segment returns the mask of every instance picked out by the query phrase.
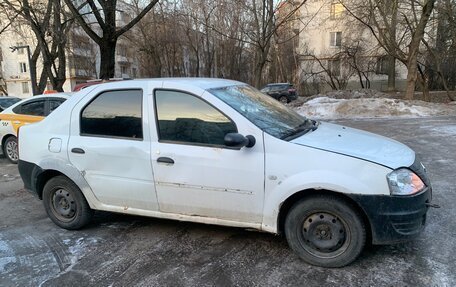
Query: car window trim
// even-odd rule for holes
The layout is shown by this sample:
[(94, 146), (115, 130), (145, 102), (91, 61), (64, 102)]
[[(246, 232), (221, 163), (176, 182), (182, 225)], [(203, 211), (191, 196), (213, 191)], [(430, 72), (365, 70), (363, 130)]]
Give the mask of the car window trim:
[[(117, 139), (121, 139), (139, 141), (144, 141), (144, 115), (143, 111), (144, 105), (144, 90), (141, 88), (124, 88), (120, 89), (109, 89), (101, 91), (95, 94), (95, 95), (92, 99), (83, 106), (79, 112), (79, 136), (90, 137), (102, 138)], [(140, 138), (127, 137), (119, 136), (104, 135), (96, 134), (92, 134), (82, 133), (81, 130), (81, 124), (82, 114), (86, 107), (89, 105), (97, 98), (102, 94), (108, 92), (114, 92), (116, 91), (141, 91), (141, 119), (142, 137)]]
[(186, 94), (194, 97), (204, 102), (214, 109), (219, 112), (223, 115), (234, 124), (237, 134), (239, 131), (236, 122), (222, 111), (209, 102), (205, 99), (190, 92), (183, 90), (176, 89), (158, 88), (153, 89), (153, 99), (155, 124), (156, 128), (157, 139), (159, 143), (175, 144), (195, 146), (201, 147), (218, 148), (234, 150), (240, 150), (240, 148), (235, 148), (224, 145), (198, 143), (180, 141), (164, 140), (160, 139), (160, 132), (158, 120), (158, 113), (156, 101), (156, 91), (163, 91), (178, 92)]

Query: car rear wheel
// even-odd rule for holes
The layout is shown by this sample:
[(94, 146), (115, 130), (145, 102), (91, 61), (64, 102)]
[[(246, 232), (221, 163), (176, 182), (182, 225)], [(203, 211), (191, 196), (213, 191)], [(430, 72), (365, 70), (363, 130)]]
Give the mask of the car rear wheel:
[(287, 216), (285, 222), (285, 234), (290, 247), (306, 262), (313, 265), (325, 267), (342, 267), (351, 263), (357, 258), (363, 249), (366, 241), (366, 235), (365, 226), (361, 217), (352, 206), (339, 198), (331, 196), (315, 196), (298, 202), (292, 207)]
[(288, 98), (285, 96), (281, 96), (279, 99), (280, 102), (285, 104), (288, 103)]
[(18, 145), (17, 138), (13, 136), (10, 136), (5, 140), (3, 150), (5, 156), (9, 161), (13, 163), (17, 163), (19, 158), (18, 151)]
[(93, 213), (84, 196), (78, 187), (69, 179), (63, 176), (58, 176), (49, 180), (45, 185), (43, 191), (43, 201), (45, 209), (49, 217), (56, 225), (69, 230), (79, 229), (88, 223), (92, 217)]

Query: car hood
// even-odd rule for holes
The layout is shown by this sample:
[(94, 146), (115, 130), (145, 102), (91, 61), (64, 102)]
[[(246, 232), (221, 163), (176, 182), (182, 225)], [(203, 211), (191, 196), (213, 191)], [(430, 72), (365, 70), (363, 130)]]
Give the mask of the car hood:
[(412, 165), (415, 159), (415, 152), (405, 145), (392, 139), (371, 133), (347, 127), (329, 123), (321, 122), (317, 129), (306, 134), (291, 141), (292, 143), (305, 146), (321, 149), (369, 161), (394, 169), (401, 167), (406, 167)]

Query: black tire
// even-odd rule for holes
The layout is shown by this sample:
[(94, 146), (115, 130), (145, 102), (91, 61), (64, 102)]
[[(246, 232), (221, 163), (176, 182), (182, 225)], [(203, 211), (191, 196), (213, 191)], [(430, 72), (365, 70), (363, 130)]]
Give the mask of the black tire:
[(65, 229), (72, 230), (79, 229), (88, 223), (89, 223), (92, 217), (93, 213), (84, 196), (78, 187), (70, 180), (64, 176), (56, 176), (48, 181), (45, 185), (43, 191), (43, 201), (46, 212), (52, 221), (57, 225)]
[(278, 100), (282, 103), (284, 103), (284, 104), (288, 103), (288, 98), (285, 96), (280, 96)]
[(285, 222), (285, 233), (289, 246), (305, 261), (310, 264), (323, 267), (342, 267), (351, 263), (361, 254), (366, 242), (366, 228), (361, 216), (349, 203), (335, 196), (314, 196), (302, 200), (298, 202), (292, 207), (287, 215)]
[(3, 152), (6, 158), (12, 163), (17, 164), (19, 158), (18, 151), (18, 142), (16, 137), (14, 136), (9, 136), (5, 141), (3, 147)]

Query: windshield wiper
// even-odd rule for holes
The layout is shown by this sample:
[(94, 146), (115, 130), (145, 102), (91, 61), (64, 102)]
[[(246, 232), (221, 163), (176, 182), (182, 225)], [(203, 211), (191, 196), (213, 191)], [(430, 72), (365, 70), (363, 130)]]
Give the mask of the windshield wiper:
[(291, 140), (305, 134), (310, 131), (313, 131), (317, 129), (319, 124), (317, 121), (308, 119), (296, 127), (290, 130), (280, 138), (283, 140), (289, 141)]

